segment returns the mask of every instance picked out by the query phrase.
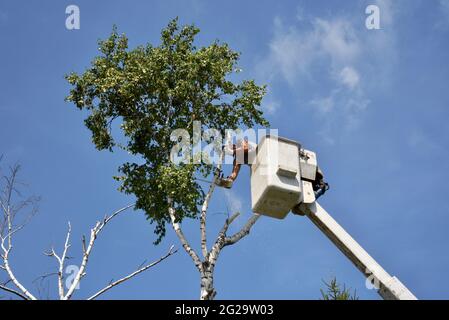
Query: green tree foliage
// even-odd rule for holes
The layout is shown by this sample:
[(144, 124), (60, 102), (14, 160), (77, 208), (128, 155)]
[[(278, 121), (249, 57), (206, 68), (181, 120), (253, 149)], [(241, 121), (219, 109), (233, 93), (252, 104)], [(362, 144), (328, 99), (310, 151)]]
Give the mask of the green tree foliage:
[(326, 287), (325, 290), (321, 289), (320, 289), (322, 297), (322, 300), (358, 300), (358, 297), (355, 290), (351, 294), (351, 290), (346, 288), (347, 287), (338, 283), (336, 278), (334, 278), (329, 282), (323, 281)]
[[(158, 244), (165, 234), (165, 225), (169, 220), (168, 210), (170, 198), (176, 211), (177, 220), (197, 217), (205, 193), (194, 178), (199, 174), (206, 178), (213, 170), (212, 166), (204, 163), (175, 165), (169, 162), (170, 150), (176, 142), (169, 140), (172, 130), (182, 128), (192, 132), (194, 120), (201, 121), (202, 129), (215, 128), (224, 134), (224, 129), (249, 128), (257, 125), (268, 126), (259, 107), (265, 92), (265, 87), (256, 85), (252, 79), (236, 83), (229, 80), (229, 76), (239, 71), (236, 64), (240, 56), (226, 44), (216, 41), (206, 47), (196, 48), (193, 41), (200, 30), (192, 25), (182, 27), (178, 26), (178, 19), (173, 19), (161, 33), (161, 42), (157, 47), (150, 44), (132, 49), (128, 49), (128, 38), (124, 35), (119, 35), (115, 27), (109, 38), (99, 42), (100, 55), (94, 58), (90, 68), (81, 74), (72, 73), (66, 76), (72, 87), (66, 100), (74, 103), (77, 108), (88, 112), (85, 124), (92, 134), (92, 140), (98, 150), (114, 151), (119, 147), (142, 161), (128, 162), (120, 166), (121, 175), (115, 178), (122, 181), (120, 191), (137, 196), (136, 209), (144, 210), (149, 220), (156, 223), (155, 231)], [(118, 121), (121, 131), (114, 130), (114, 136), (111, 129)]]

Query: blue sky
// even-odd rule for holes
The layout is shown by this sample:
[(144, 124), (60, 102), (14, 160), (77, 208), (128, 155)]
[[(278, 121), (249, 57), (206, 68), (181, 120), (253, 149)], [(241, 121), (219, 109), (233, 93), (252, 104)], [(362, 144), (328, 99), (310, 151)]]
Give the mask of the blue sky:
[[(12, 261), (18, 277), (34, 291), (33, 279), (56, 268), (56, 262), (41, 254), (53, 244), (60, 250), (64, 239), (67, 221), (71, 221), (73, 230), (72, 263), (77, 264), (80, 258), (80, 238), (104, 214), (132, 202), (132, 198), (119, 193), (112, 177), (126, 156), (96, 151), (83, 124), (84, 115), (63, 100), (69, 89), (63, 75), (72, 71), (82, 72), (97, 53), (97, 39), (106, 37), (114, 24), (129, 37), (131, 47), (149, 42), (158, 44), (160, 30), (176, 15), (182, 23), (195, 23), (202, 31), (197, 39), (200, 46), (219, 38), (241, 53), (242, 76), (268, 85), (269, 92), (262, 104), (267, 117), (282, 136), (297, 140), (318, 153), (319, 161), (332, 188), (320, 202), (389, 273), (398, 277), (420, 299), (449, 299), (449, 256), (446, 252), (449, 241), (448, 153), (449, 77), (449, 1), (400, 0), (322, 1), (238, 1), (212, 2), (196, 1), (1, 1), (0, 6), (0, 59), (3, 63), (0, 73), (0, 152), (6, 156), (4, 163), (21, 162), (23, 169), (20, 176), (29, 184), (26, 191), (42, 196), (39, 213), (16, 239)], [(361, 299), (379, 299), (374, 291), (365, 289), (365, 279), (328, 240), (305, 218), (289, 216), (284, 221), (261, 218), (247, 238), (235, 246), (223, 249), (216, 270), (215, 283), (220, 299), (318, 299), (322, 281), (335, 277), (358, 292)], [(99, 239), (88, 268), (87, 275), (75, 297), (82, 300), (114, 279), (133, 271), (145, 259), (154, 259), (166, 252), (171, 244), (181, 247), (171, 229), (162, 244), (153, 247), (154, 235), (142, 212), (131, 211), (112, 222)], [(197, 299), (199, 295), (199, 276), (189, 257), (181, 249), (177, 254), (152, 270), (106, 294), (103, 298), (171, 299)], [(209, 214), (209, 239), (213, 238), (222, 224), (227, 210), (239, 210), (243, 212), (233, 231), (251, 215), (248, 171), (246, 167), (231, 192), (216, 192)], [(81, 12), (81, 30), (65, 29), (65, 7), (70, 4), (78, 5)], [(380, 6), (381, 30), (367, 30), (365, 9), (370, 3)], [(184, 222), (185, 233), (195, 247), (199, 248), (199, 222), (193, 220)], [(55, 297), (56, 285), (51, 281), (51, 295)]]

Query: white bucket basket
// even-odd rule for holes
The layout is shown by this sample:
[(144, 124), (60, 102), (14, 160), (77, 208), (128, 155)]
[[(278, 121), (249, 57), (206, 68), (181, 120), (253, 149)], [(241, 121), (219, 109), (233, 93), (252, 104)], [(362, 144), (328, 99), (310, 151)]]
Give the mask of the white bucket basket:
[(251, 168), (251, 187), (252, 209), (253, 212), (280, 219), (284, 219), (292, 208), (300, 202), (302, 198), (302, 188), (299, 155), (299, 143), (288, 139), (275, 136), (264, 136), (261, 140), (257, 148), (256, 158)]

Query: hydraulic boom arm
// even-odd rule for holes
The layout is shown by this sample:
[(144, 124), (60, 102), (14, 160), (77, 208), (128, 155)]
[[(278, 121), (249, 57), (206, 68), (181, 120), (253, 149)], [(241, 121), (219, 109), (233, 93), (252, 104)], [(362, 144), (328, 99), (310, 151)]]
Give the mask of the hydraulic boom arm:
[(418, 300), (396, 277), (390, 275), (362, 248), (317, 202), (310, 204), (301, 204), (298, 209), (302, 214), (307, 216), (345, 255), (378, 289), (378, 292), (384, 300)]

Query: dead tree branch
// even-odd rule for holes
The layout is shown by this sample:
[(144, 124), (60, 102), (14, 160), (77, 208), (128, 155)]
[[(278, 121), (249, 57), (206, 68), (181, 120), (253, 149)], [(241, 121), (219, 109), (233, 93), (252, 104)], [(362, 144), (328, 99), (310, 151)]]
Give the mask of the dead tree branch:
[(170, 205), (169, 210), (169, 214), (171, 219), (172, 225), (173, 228), (184, 249), (189, 255), (192, 259), (195, 265), (201, 273), (202, 267), (202, 263), (199, 257), (195, 251), (190, 245), (187, 240), (182, 230), (181, 225), (180, 223), (176, 221), (175, 211), (173, 207), (171, 205), (171, 200), (169, 200)]
[[(30, 215), (25, 218), (21, 223), (17, 223), (18, 214), (25, 208), (36, 203), (38, 198), (29, 198), (23, 201), (17, 201), (15, 195), (22, 197), (16, 187), (18, 183), (17, 177), (20, 167), (17, 165), (10, 169), (11, 171), (9, 176), (2, 176), (0, 179), (0, 211), (3, 213), (0, 219), (0, 271), (4, 271), (9, 279), (5, 282), (0, 284), (0, 290), (2, 290), (26, 300), (37, 300), (36, 296), (31, 293), (16, 277), (10, 264), (10, 257), (13, 247), (13, 237), (18, 231), (22, 230), (29, 220)], [(82, 236), (82, 247), (83, 253), (81, 263), (73, 281), (68, 287), (65, 293), (64, 281), (65, 263), (68, 258), (68, 254), (71, 244), (70, 244), (72, 229), (71, 222), (68, 223), (68, 229), (65, 237), (64, 246), (60, 255), (53, 248), (45, 254), (50, 257), (53, 257), (57, 261), (58, 269), (57, 273), (50, 273), (39, 278), (44, 279), (51, 275), (57, 275), (58, 298), (62, 300), (67, 300), (71, 299), (82, 278), (86, 275), (86, 270), (90, 256), (98, 236), (104, 228), (113, 219), (123, 212), (135, 206), (135, 204), (131, 204), (116, 211), (110, 215), (106, 215), (102, 220), (97, 222), (94, 227), (90, 230), (90, 238), (86, 244), (86, 238)], [(93, 295), (88, 299), (94, 299), (114, 287), (128, 280), (160, 263), (178, 251), (172, 246), (166, 255), (151, 263), (144, 266), (140, 266), (136, 271), (110, 284)], [(31, 213), (34, 215), (36, 208), (34, 205)], [(17, 289), (11, 287), (14, 285)]]
[(21, 293), (20, 292), (10, 288), (4, 285), (1, 285), (0, 283), (0, 289), (4, 290), (5, 291), (13, 294), (23, 299), (24, 300), (30, 300), (27, 296)]
[(232, 245), (236, 243), (249, 234), (251, 229), (260, 217), (260, 215), (258, 214), (253, 214), (255, 215), (251, 216), (241, 230), (235, 234), (230, 237), (226, 237), (225, 240), (225, 246)]
[(96, 298), (114, 287), (122, 283), (147, 270), (153, 267), (177, 252), (177, 250), (174, 250), (174, 246), (172, 245), (169, 250), (167, 254), (155, 261), (142, 267), (130, 274), (116, 281), (111, 283), (107, 286), (96, 293), (87, 299), (88, 300), (92, 300), (96, 299)]
[(12, 240), (14, 234), (22, 229), (27, 221), (18, 226), (14, 226), (14, 219), (22, 207), (14, 208), (12, 201), (13, 193), (18, 191), (15, 188), (17, 176), (20, 166), (16, 165), (10, 169), (10, 176), (4, 176), (2, 177), (5, 182), (0, 198), (0, 202), (4, 218), (0, 230), (0, 245), (2, 252), (1, 256), (3, 263), (2, 270), (6, 271), (10, 281), (14, 284), (18, 291), (9, 288), (5, 290), (5, 286), (0, 287), (1, 289), (17, 295), (16, 291), (30, 300), (36, 300), (35, 296), (29, 292), (16, 277), (10, 265), (9, 257), (13, 248)]
[(91, 229), (89, 242), (83, 253), (83, 256), (79, 270), (76, 275), (74, 280), (71, 285), (68, 289), (67, 293), (62, 297), (62, 300), (69, 300), (72, 296), (74, 292), (81, 280), (86, 274), (85, 269), (86, 271), (87, 264), (91, 253), (98, 235), (103, 229), (110, 221), (121, 213), (125, 211), (130, 208), (134, 207), (134, 204), (132, 204), (119, 209), (109, 216), (105, 216), (103, 220), (96, 223), (95, 227)]
[(59, 299), (63, 299), (65, 295), (64, 290), (64, 285), (63, 281), (64, 279), (65, 261), (67, 258), (67, 252), (71, 245), (70, 243), (71, 229), (71, 225), (69, 221), (68, 225), (68, 229), (64, 246), (63, 252), (61, 256), (58, 255), (52, 247), (51, 252), (45, 254), (50, 257), (54, 257), (57, 260), (58, 264), (58, 274), (57, 272), (58, 280), (58, 289)]

